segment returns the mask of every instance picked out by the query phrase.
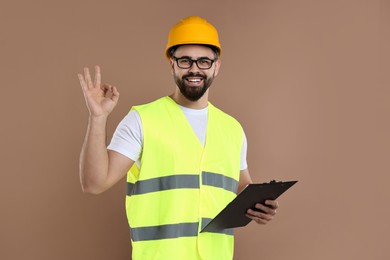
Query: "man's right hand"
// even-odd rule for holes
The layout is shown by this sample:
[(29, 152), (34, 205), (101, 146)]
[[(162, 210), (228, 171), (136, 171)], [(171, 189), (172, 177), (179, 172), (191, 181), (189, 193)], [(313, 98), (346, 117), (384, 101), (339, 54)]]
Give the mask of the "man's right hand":
[(83, 91), (85, 99), (91, 117), (107, 117), (112, 111), (116, 105), (119, 99), (119, 93), (116, 88), (117, 87), (107, 84), (101, 84), (101, 72), (99, 66), (95, 66), (95, 73), (94, 82), (92, 82), (91, 76), (88, 68), (86, 66), (84, 69), (84, 77), (82, 74), (78, 74), (78, 79), (79, 77), (81, 87)]

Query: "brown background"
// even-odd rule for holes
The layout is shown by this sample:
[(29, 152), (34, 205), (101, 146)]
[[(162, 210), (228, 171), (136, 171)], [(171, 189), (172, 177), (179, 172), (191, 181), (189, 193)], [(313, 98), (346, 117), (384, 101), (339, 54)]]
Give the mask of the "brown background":
[(169, 68), (163, 54), (169, 28), (180, 19), (189, 15), (202, 15), (219, 29), (223, 48), (223, 68), (211, 91), (211, 101), (238, 119), (245, 128), (249, 141), (248, 160), (253, 179), (258, 182), (277, 180), (300, 180), (297, 185), (280, 198), (281, 207), (275, 220), (267, 226), (250, 225), (236, 231), (236, 259), (389, 259), (390, 210), (389, 205), (390, 104), (389, 52), (390, 1), (361, 0), (315, 1), (311, 0), (195, 1), (172, 0), (166, 1), (2, 1), (0, 5), (1, 140), (0, 259), (130, 259), (129, 233), (125, 217), (124, 205), (125, 181), (99, 196), (81, 194), (78, 176), (78, 156), (86, 128), (87, 112), (76, 74), (85, 66), (102, 65), (103, 80), (119, 87), (121, 95), (120, 102), (110, 119), (108, 128), (109, 138), (118, 123), (132, 105), (144, 103), (171, 93), (174, 87)]

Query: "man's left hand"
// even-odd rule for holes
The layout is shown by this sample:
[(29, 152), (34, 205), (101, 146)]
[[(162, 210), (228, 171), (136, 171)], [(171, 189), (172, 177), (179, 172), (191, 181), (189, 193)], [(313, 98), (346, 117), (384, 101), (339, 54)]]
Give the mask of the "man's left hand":
[(265, 200), (265, 205), (258, 203), (254, 207), (258, 210), (248, 209), (247, 212), (246, 216), (251, 219), (255, 221), (258, 224), (266, 224), (273, 219), (279, 206), (277, 201), (273, 200)]

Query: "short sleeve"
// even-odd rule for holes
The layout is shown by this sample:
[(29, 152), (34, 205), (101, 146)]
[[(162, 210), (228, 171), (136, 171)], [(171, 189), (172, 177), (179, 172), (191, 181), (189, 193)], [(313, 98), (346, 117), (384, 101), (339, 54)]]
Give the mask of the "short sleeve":
[(247, 140), (244, 130), (243, 133), (243, 140), (241, 152), (240, 169), (240, 170), (244, 170), (247, 169), (248, 165), (247, 164)]
[(142, 151), (143, 143), (143, 133), (142, 126), (139, 114), (136, 110), (132, 110), (126, 115), (118, 125), (114, 133), (110, 143), (107, 148), (107, 149), (115, 151), (129, 158), (134, 161), (138, 161), (140, 157)]

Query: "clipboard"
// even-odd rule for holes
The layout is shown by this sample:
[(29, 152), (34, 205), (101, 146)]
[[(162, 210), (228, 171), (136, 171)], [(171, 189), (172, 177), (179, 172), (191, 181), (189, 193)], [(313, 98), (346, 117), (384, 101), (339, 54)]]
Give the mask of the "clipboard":
[(264, 204), (266, 200), (274, 200), (277, 198), (298, 181), (292, 181), (282, 182), (272, 181), (268, 183), (250, 184), (245, 187), (220, 213), (206, 225), (202, 229), (200, 232), (219, 232), (225, 229), (245, 226), (252, 220), (246, 216), (246, 211), (250, 208), (255, 209), (255, 204), (258, 203)]

